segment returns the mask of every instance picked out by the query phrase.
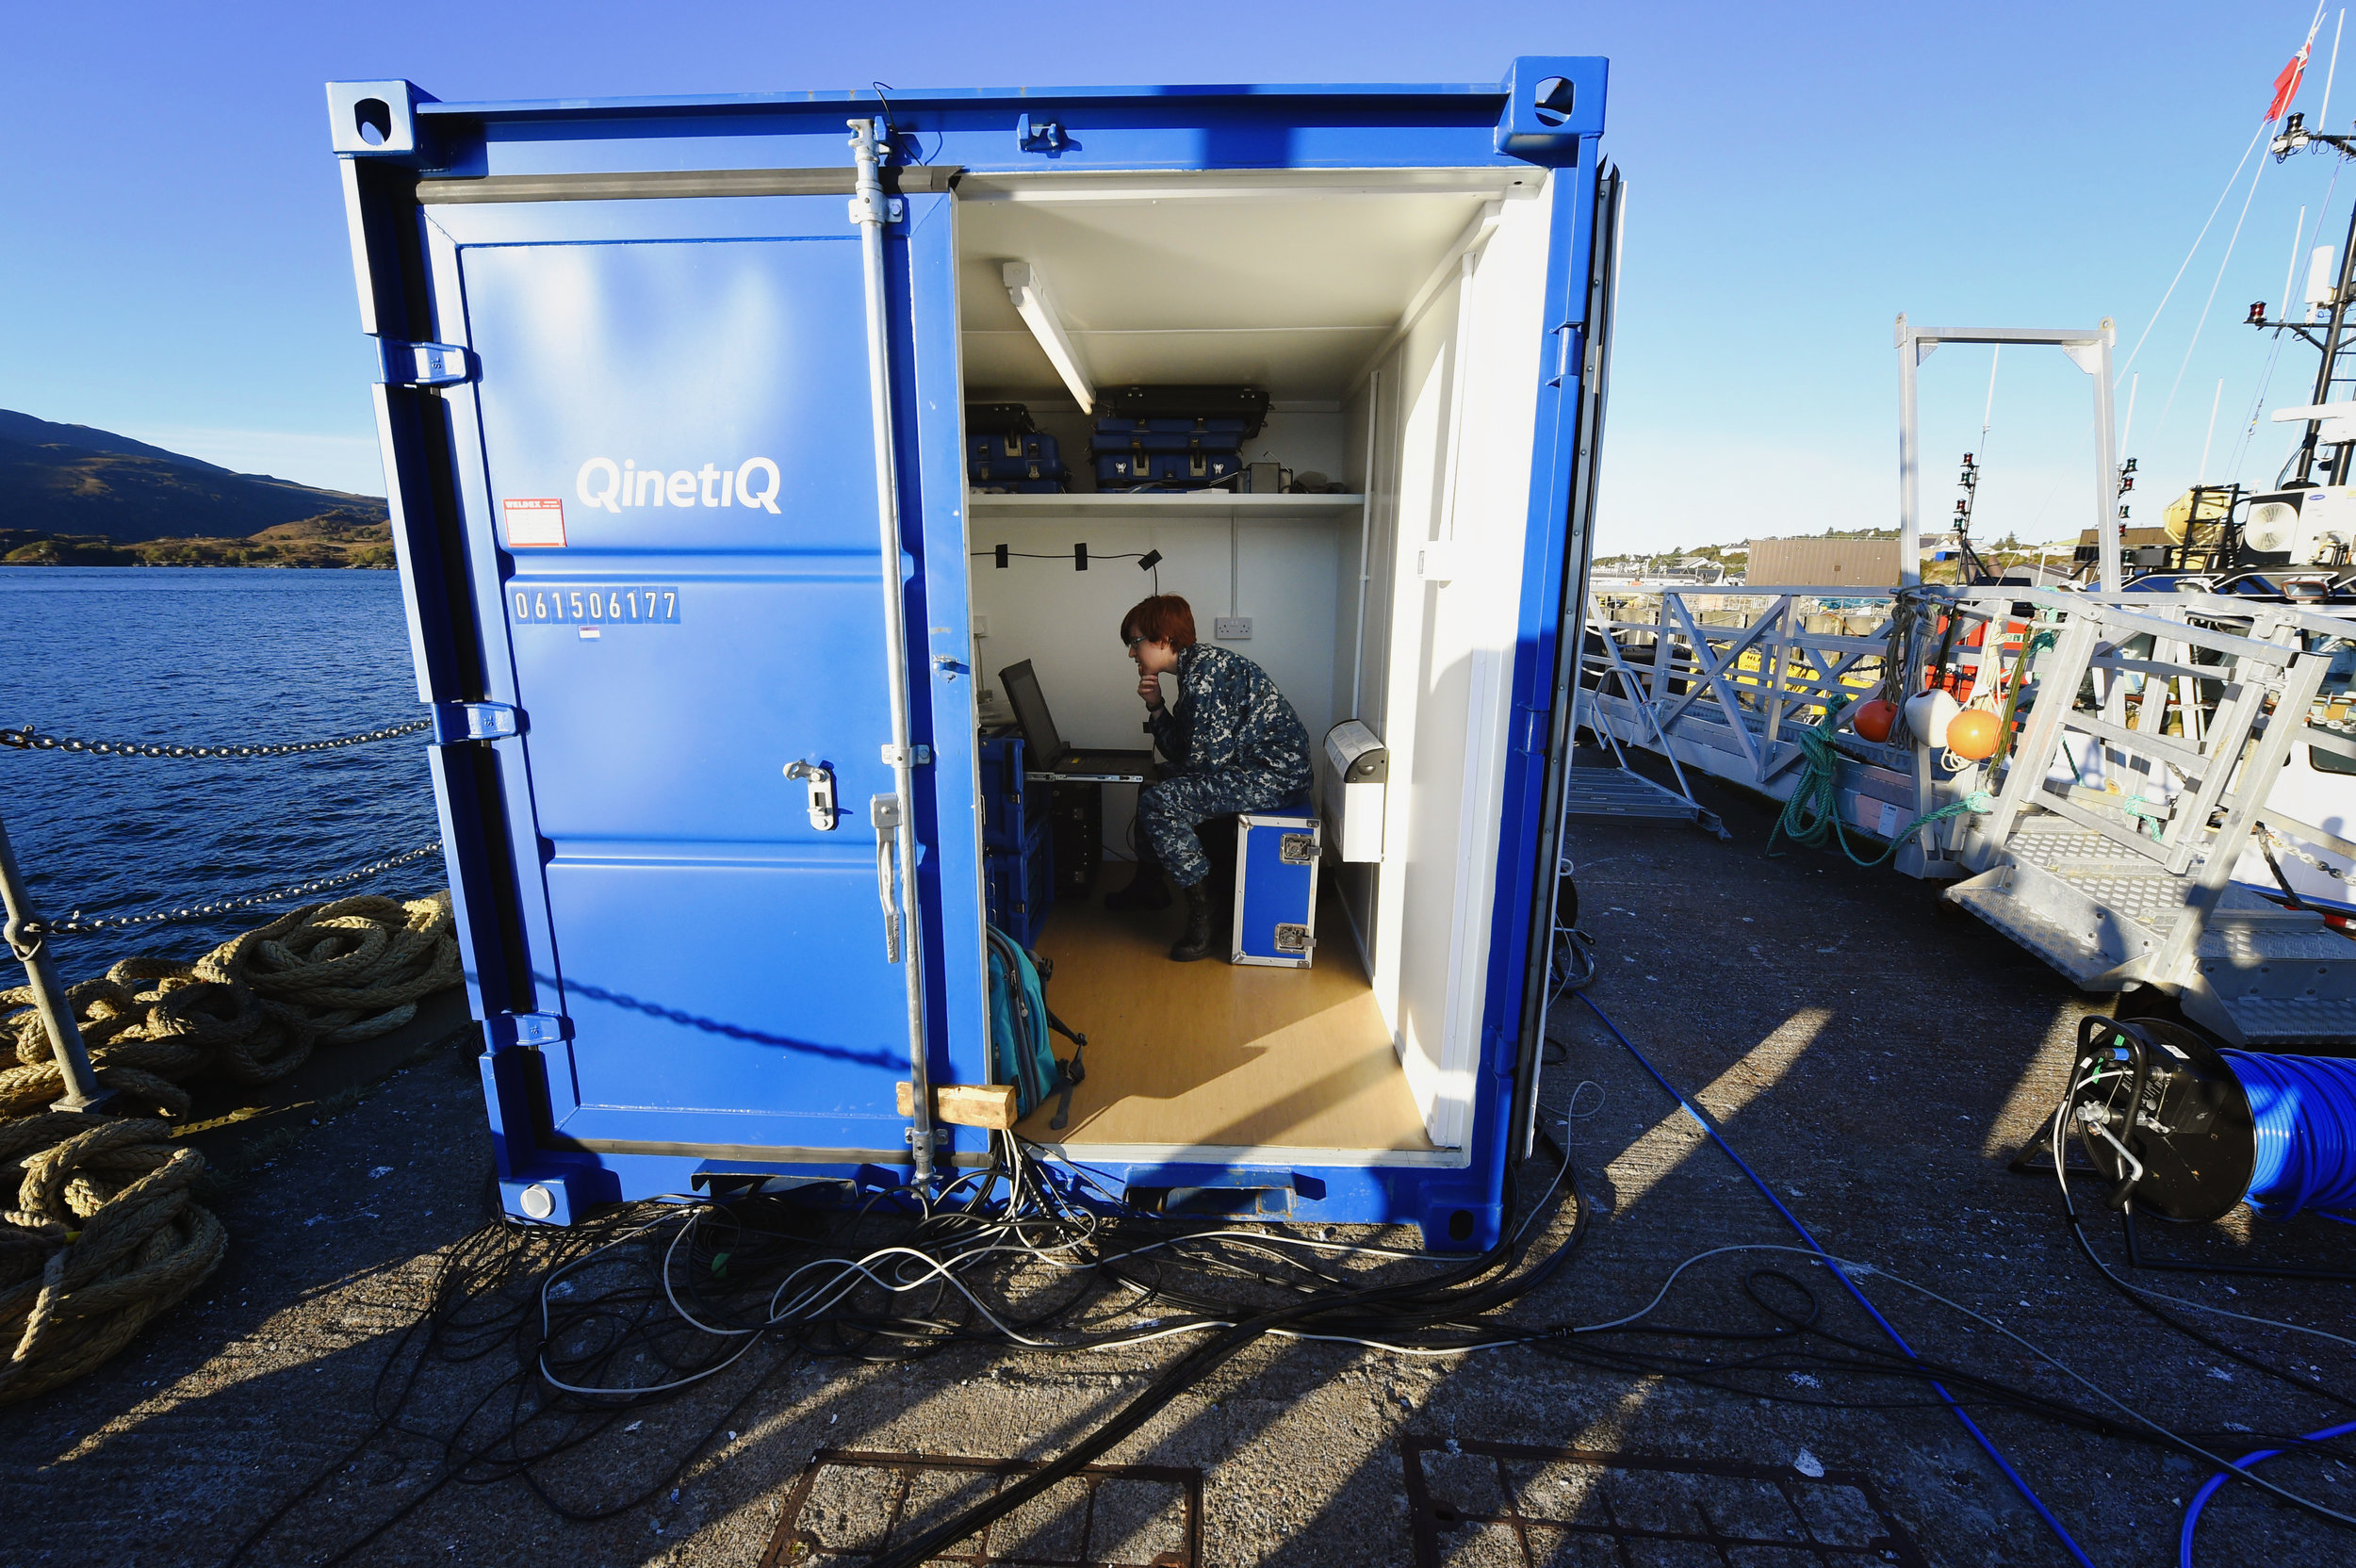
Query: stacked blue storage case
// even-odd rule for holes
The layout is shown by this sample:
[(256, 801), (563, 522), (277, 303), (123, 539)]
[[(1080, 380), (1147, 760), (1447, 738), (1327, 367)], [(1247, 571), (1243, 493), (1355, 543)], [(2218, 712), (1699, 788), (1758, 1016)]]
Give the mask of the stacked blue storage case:
[(1035, 946), (1055, 895), (1049, 785), (1026, 780), (1024, 744), (1018, 730), (985, 731), (978, 746), (984, 812), (984, 890), (988, 922), (1027, 948)]
[(1068, 489), (1069, 470), (1062, 462), (1056, 437), (1044, 432), (1012, 432), (968, 434), (969, 480), (975, 487), (1019, 493), (1057, 493)]
[(1100, 398), (1090, 447), (1100, 488), (1204, 488), (1229, 482), (1240, 472), (1242, 443), (1259, 434), (1270, 405), (1266, 390), (1251, 386), (1131, 385), (1106, 389)]
[(1204, 487), (1231, 480), (1241, 466), (1240, 449), (1247, 433), (1247, 420), (1237, 417), (1166, 418), (1100, 418), (1095, 425), (1091, 447), (1099, 487), (1118, 489), (1140, 485)]

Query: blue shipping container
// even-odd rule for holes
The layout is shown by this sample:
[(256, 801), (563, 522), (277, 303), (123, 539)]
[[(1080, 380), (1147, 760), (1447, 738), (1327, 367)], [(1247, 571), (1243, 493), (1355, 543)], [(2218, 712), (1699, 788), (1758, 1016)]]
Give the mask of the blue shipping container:
[[(1233, 1192), (1238, 1215), (1419, 1224), (1434, 1246), (1482, 1248), (1498, 1233), (1504, 1167), (1531, 1135), (1575, 638), (1558, 635), (1579, 602), (1602, 422), (1618, 179), (1600, 155), (1607, 65), (1597, 57), (1521, 57), (1496, 85), (969, 90), (550, 102), (442, 103), (404, 80), (329, 85), (364, 329), (381, 350), (375, 404), (470, 999), (487, 1032), (483, 1082), (509, 1212), (563, 1224), (599, 1201), (725, 1189), (758, 1176), (933, 1182), (990, 1163), (989, 1133), (899, 1115), (894, 1086), (988, 1082), (981, 729), (1006, 721), (985, 671), (1030, 659), (1073, 745), (1138, 745), (1135, 677), (1114, 634), (1126, 605), (1158, 582), (1278, 679), (1312, 735), (1356, 717), (1390, 750), (1382, 861), (1326, 866), (1314, 967), (1168, 966), (1166, 923), (1059, 899), (1037, 944), (1055, 961), (1053, 1001), (1092, 1044), (1067, 1129), (1020, 1128), (1055, 1179), (1150, 1202), (1170, 1190)], [(1087, 441), (1099, 385), (1252, 385), (1273, 400), (1243, 459), (1326, 476), (1343, 494), (970, 492), (965, 404), (1025, 401), (1055, 440)], [(1125, 854), (1130, 788), (1105, 787), (1106, 852)]]

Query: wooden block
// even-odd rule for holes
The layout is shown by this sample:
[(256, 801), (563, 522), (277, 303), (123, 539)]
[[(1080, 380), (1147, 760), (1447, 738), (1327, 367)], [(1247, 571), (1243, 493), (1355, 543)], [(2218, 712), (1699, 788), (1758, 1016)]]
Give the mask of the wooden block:
[[(933, 1090), (937, 1120), (949, 1123), (995, 1130), (1010, 1130), (1016, 1119), (1016, 1091), (1013, 1086), (973, 1085), (935, 1085)], [(904, 1080), (896, 1085), (897, 1112), (904, 1117), (914, 1114), (913, 1085)]]

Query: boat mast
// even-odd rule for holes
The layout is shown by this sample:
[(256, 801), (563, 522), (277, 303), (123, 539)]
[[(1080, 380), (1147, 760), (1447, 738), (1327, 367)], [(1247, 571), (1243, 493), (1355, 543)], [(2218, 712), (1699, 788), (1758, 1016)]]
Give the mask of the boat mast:
[[(2283, 301), (2282, 320), (2265, 323), (2262, 307), (2252, 312), (2252, 324), (2290, 328), (2320, 351), (2321, 358), (2311, 399), (2311, 407), (2328, 403), (2339, 355), (2348, 346), (2348, 330), (2352, 284), (2356, 284), (2356, 204), (2352, 204), (2348, 226), (2341, 250), (2326, 334), (2319, 343), (2302, 323), (2290, 321), (2291, 301)], [(2328, 466), (2332, 484), (2348, 483), (2351, 444), (2334, 442), (2330, 458), (2318, 459), (2320, 420), (2310, 419), (2299, 450), (2295, 484), (2303, 487), (2314, 483), (2313, 472), (2320, 460)], [(2329, 145), (2344, 157), (2356, 157), (2356, 138), (2305, 130), (2303, 113), (2287, 115), (2283, 129), (2269, 147), (2278, 162), (2315, 142)]]
[[(2329, 401), (2338, 356), (2345, 343), (2352, 283), (2356, 283), (2356, 204), (2352, 204), (2348, 234), (2344, 239), (2327, 334), (2311, 402), (2317, 406)], [(2315, 464), (2321, 421), (2309, 420), (2301, 445), (2298, 479), (2301, 485), (2312, 482), (2311, 472)], [(2344, 485), (2348, 480), (2349, 445), (2335, 444), (2331, 461), (2331, 483)], [(2316, 138), (2338, 145), (2343, 155), (2351, 155), (2347, 138)]]

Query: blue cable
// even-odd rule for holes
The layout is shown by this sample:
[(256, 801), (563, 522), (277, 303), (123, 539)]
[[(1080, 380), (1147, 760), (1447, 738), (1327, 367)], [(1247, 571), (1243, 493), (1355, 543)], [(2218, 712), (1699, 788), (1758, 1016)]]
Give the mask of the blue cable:
[[(1903, 1354), (1919, 1364), (1921, 1359), (1831, 1256), (1706, 1117), (1671, 1083), (1583, 990), (1578, 996), (1633, 1057), (1743, 1173)], [(1930, 1380), (1930, 1387), (2038, 1516), (2066, 1551), (2083, 1568), (2094, 1568), (2094, 1563), (1980, 1427), (1936, 1379)]]
[(2254, 1166), (2245, 1200), (2270, 1218), (2288, 1219), (2304, 1209), (2347, 1210), (2356, 1206), (2356, 1062), (2303, 1056), (2268, 1056), (2237, 1050), (2221, 1051), (2245, 1090), (2255, 1126)]
[[(2230, 1478), (2227, 1473), (2220, 1472), (2212, 1476), (2195, 1494), (2185, 1512), (2180, 1533), (2179, 1568), (2192, 1568), (2192, 1545), (2197, 1523), (2207, 1502)], [(2314, 1443), (2356, 1431), (2356, 1422), (2350, 1422), (2306, 1434), (2301, 1442)], [(2269, 1448), (2252, 1451), (2234, 1462), (2237, 1467), (2246, 1468), (2288, 1451), (2281, 1448)]]

